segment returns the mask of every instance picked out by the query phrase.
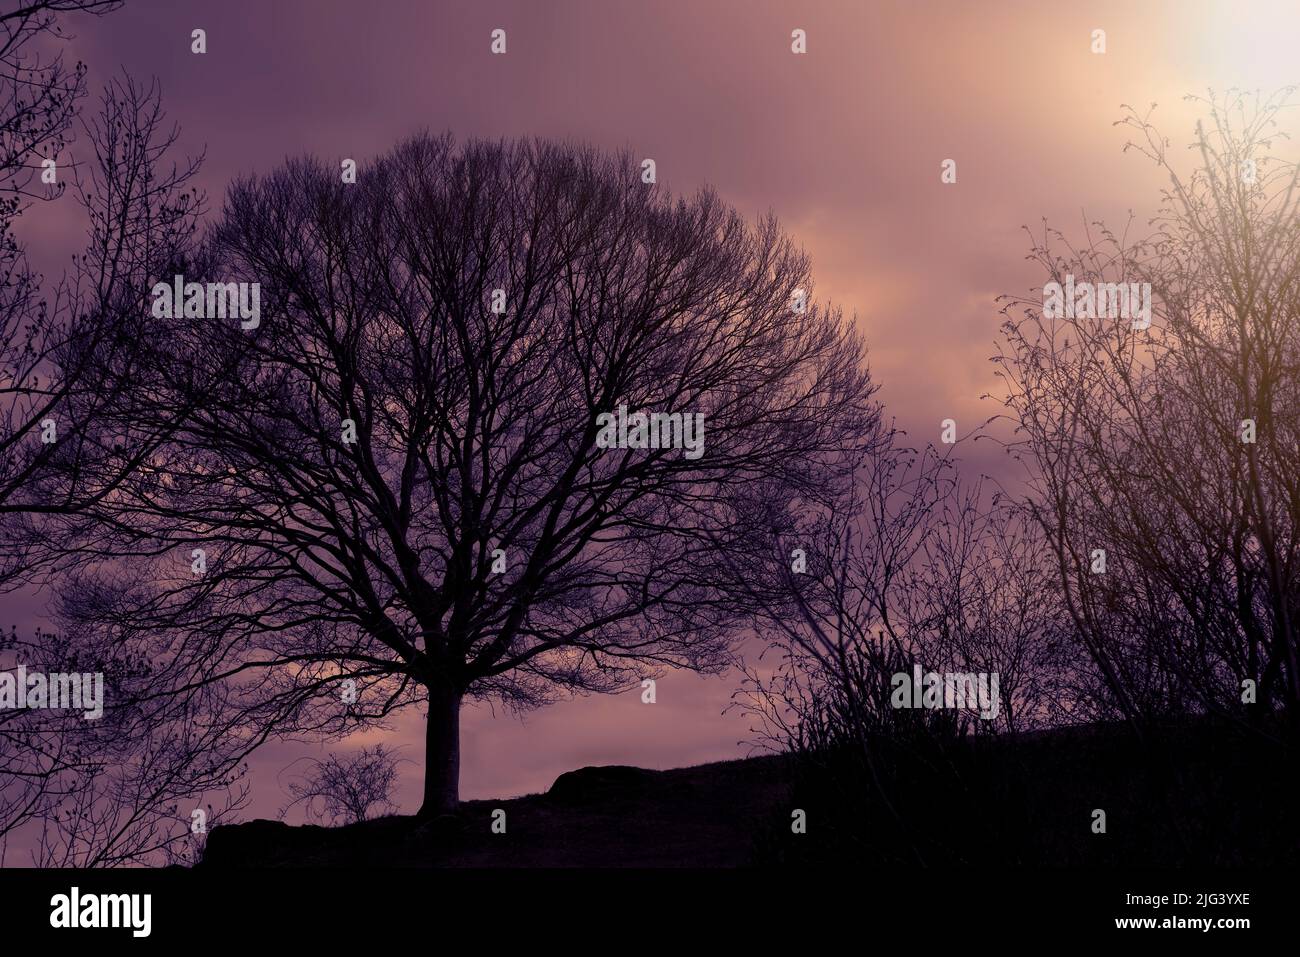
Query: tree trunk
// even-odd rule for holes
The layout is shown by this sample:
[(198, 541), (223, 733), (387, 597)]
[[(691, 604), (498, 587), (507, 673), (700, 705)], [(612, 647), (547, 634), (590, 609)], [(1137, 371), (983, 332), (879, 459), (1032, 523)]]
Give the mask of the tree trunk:
[(454, 812), (459, 804), (459, 719), (462, 694), (459, 690), (444, 684), (434, 684), (429, 689), (429, 710), (426, 733), (424, 796), (418, 816), (424, 818)]

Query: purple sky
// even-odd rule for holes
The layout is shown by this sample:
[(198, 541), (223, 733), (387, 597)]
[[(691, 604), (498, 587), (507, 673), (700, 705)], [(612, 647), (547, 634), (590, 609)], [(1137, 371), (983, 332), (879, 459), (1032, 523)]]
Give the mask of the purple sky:
[[(1183, 94), (1237, 86), (1271, 90), (1291, 80), (1300, 15), (1293, 3), (1128, 3), (791, 3), (709, 0), (476, 3), (412, 0), (128, 0), (126, 8), (102, 20), (76, 22), (73, 53), (89, 65), (92, 94), (118, 69), (160, 80), (169, 117), (181, 125), (183, 150), (208, 149), (203, 178), (214, 206), (233, 174), (270, 169), (291, 154), (367, 160), (418, 128), (449, 129), (460, 137), (533, 135), (578, 139), (656, 159), (659, 181), (678, 192), (711, 183), (747, 217), (772, 209), (813, 258), (818, 298), (830, 298), (855, 315), (868, 340), (872, 368), (890, 411), (923, 441), (936, 439), (941, 418), (956, 417), (963, 431), (998, 411), (980, 395), (997, 387), (989, 361), (1000, 320), (994, 300), (999, 293), (1023, 293), (1043, 281), (1024, 260), (1028, 242), (1021, 228), (1047, 219), (1077, 232), (1083, 217), (1120, 222), (1131, 208), (1145, 221), (1158, 198), (1159, 181), (1147, 160), (1122, 152), (1121, 104), (1158, 102), (1165, 131), (1184, 143), (1190, 128)], [(474, 798), (543, 790), (559, 773), (584, 764), (625, 763), (664, 768), (744, 755), (749, 734), (739, 714), (721, 715), (738, 680), (672, 673), (659, 682), (657, 705), (641, 705), (638, 693), (576, 700), (518, 719), (475, 710), (463, 720), (462, 796)], [(71, 195), (25, 215), (19, 233), (51, 276), (79, 245), (81, 227)], [(255, 814), (267, 815), (286, 800), (275, 773), (302, 750), (276, 746), (257, 761)], [(400, 739), (417, 763), (404, 773), (401, 798), (407, 812), (418, 806), (420, 728), (415, 714), (394, 733), (369, 734), (367, 741)], [(970, 469), (1007, 473), (990, 442), (966, 452)], [(32, 601), (0, 600), (0, 622), (34, 620)], [(507, 30), (508, 53), (490, 54), (490, 31)], [(190, 53), (190, 31), (207, 30), (207, 54)], [(957, 160), (957, 184), (940, 183), (940, 163)], [(807, 55), (790, 53), (794, 28), (807, 31)], [(1107, 53), (1090, 53), (1090, 33), (1106, 29)]]

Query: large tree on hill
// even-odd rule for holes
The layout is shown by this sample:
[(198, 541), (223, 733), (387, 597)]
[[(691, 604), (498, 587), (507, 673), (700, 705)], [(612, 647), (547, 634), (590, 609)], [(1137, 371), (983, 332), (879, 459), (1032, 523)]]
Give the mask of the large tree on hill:
[[(234, 185), (203, 253), (158, 264), (156, 281), (260, 283), (259, 322), (155, 310), (149, 284), (115, 316), (115, 339), (135, 342), (133, 351), (90, 349), (102, 428), (120, 439), (124, 455), (148, 442), (147, 464), (89, 508), (70, 537), (84, 563), (69, 583), (64, 621), (83, 629), (108, 629), (186, 687), (220, 682), (254, 734), (342, 731), (409, 706), (428, 707), (424, 814), (457, 806), (460, 712), (466, 698), (531, 708), (564, 693), (618, 690), (665, 666), (721, 668), (745, 620), (745, 589), (731, 587), (753, 525), (794, 528), (801, 505), (846, 480), (842, 451), (877, 424), (861, 343), (838, 312), (814, 305), (808, 261), (769, 217), (751, 226), (709, 191), (679, 199), (644, 181), (631, 158), (537, 141), (455, 144), (450, 137), (416, 136), (362, 169), (354, 184), (329, 165), (306, 159)], [(638, 413), (675, 413), (702, 426), (690, 447), (610, 447), (605, 415), (623, 416), (635, 437)]]

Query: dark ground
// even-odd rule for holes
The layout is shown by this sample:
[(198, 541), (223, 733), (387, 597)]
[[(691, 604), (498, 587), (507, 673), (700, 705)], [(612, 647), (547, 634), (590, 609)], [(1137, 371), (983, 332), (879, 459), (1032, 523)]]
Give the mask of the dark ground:
[[(457, 816), (420, 824), (410, 817), (393, 816), (337, 828), (299, 827), (263, 820), (212, 829), (201, 867), (368, 866), (526, 867), (539, 866), (649, 867), (743, 865), (754, 861), (756, 824), (788, 820), (788, 760), (778, 755), (661, 771), (624, 767), (586, 768), (560, 776), (547, 794), (510, 799), (465, 802)], [(506, 810), (506, 835), (491, 832), (492, 812), (498, 808)]]
[[(1121, 725), (1088, 726), (1023, 736), (914, 742), (880, 741), (873, 751), (874, 771), (856, 754), (772, 755), (665, 771), (623, 767), (587, 768), (561, 775), (547, 794), (465, 803), (457, 815), (422, 823), (411, 817), (388, 817), (336, 829), (259, 821), (213, 828), (200, 868), (249, 867), (715, 867), (780, 864), (797, 866), (1064, 867), (1288, 866), (1300, 862), (1300, 817), (1296, 813), (1296, 764), (1285, 748), (1197, 718), (1155, 730), (1140, 743)], [(807, 833), (792, 834), (791, 811), (806, 810)], [(492, 834), (492, 811), (506, 810), (507, 834)], [(1093, 810), (1106, 810), (1106, 834), (1093, 833)]]

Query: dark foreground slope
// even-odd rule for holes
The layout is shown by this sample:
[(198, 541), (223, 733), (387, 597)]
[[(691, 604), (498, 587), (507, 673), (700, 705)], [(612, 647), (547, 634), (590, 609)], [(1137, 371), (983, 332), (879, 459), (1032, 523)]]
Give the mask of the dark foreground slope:
[[(927, 866), (1250, 866), (1300, 863), (1295, 764), (1284, 748), (1202, 720), (1154, 730), (1140, 743), (1122, 726), (1091, 726), (1021, 737), (875, 742), (870, 763), (859, 753), (768, 756), (666, 771), (621, 767), (587, 768), (561, 775), (546, 795), (466, 803), (457, 815), (426, 822), (395, 816), (341, 828), (297, 827), (267, 820), (214, 828), (199, 868), (315, 866), (621, 867), (786, 865)], [(505, 810), (506, 834), (492, 833), (493, 811)], [(792, 832), (793, 810), (806, 815), (806, 832)]]
[[(456, 816), (421, 823), (410, 817), (389, 817), (338, 828), (294, 827), (264, 820), (212, 829), (200, 867), (247, 866), (458, 866), (481, 867), (580, 866), (633, 867), (742, 865), (755, 859), (755, 838), (775, 816), (788, 813), (788, 761), (778, 755), (663, 771), (624, 767), (586, 768), (561, 775), (546, 794), (503, 800), (465, 802)], [(506, 834), (492, 833), (494, 810), (505, 810)]]

